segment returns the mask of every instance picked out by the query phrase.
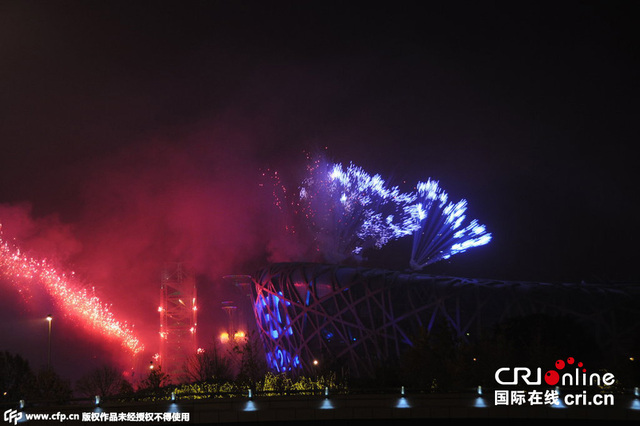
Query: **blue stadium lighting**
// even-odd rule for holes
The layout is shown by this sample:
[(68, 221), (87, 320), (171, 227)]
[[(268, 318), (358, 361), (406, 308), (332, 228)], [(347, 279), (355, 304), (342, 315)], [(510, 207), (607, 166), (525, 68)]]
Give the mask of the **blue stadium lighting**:
[(278, 343), (280, 339), (292, 334), (291, 320), (287, 312), (287, 307), (292, 304), (283, 298), (281, 291), (280, 294), (269, 293), (261, 294), (254, 303), (256, 316), (259, 319), (262, 330), (264, 330), (263, 337), (265, 333), (275, 344), (274, 349), (266, 354), (267, 365), (273, 370), (279, 372), (283, 372), (288, 371), (300, 365), (299, 357), (290, 353), (286, 350), (280, 347)]
[(266, 354), (266, 360), (269, 367), (273, 370), (280, 372), (284, 372), (289, 371), (293, 368), (296, 368), (300, 366), (300, 361), (297, 355), (292, 355), (285, 349), (277, 347)]
[(262, 330), (268, 331), (268, 335), (276, 344), (275, 349), (267, 354), (266, 359), (270, 368), (278, 372), (285, 372), (297, 367), (300, 365), (299, 357), (290, 353), (278, 344), (280, 338), (292, 334), (291, 321), (286, 309), (290, 302), (285, 301), (277, 295), (273, 294), (266, 294), (257, 301), (256, 306), (257, 314), (261, 321)]

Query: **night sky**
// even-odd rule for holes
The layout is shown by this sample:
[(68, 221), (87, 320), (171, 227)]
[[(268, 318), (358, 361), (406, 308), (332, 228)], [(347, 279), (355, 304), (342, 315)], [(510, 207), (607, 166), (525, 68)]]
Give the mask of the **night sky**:
[[(278, 216), (267, 186), (260, 186), (262, 169), (276, 169), (293, 185), (304, 170), (305, 150), (323, 150), (335, 162), (356, 164), (408, 190), (419, 180), (437, 179), (453, 200), (468, 199), (468, 215), (487, 225), (494, 241), (429, 268), (424, 272), (469, 277), (548, 282), (637, 282), (637, 155), (639, 30), (634, 2), (390, 2), (384, 6), (352, 2), (229, 2), (0, 1), (0, 220), (3, 236), (34, 256), (49, 258), (81, 277), (119, 316), (133, 323), (151, 348), (157, 343), (159, 270), (164, 261), (183, 260), (192, 265), (199, 278), (201, 341), (205, 346), (221, 321), (220, 301), (240, 297), (220, 279), (225, 274), (250, 274), (269, 261), (300, 260), (289, 250), (283, 255)], [(57, 315), (54, 367), (71, 378), (117, 354), (117, 344), (104, 345), (80, 329), (43, 294), (25, 304), (10, 282), (0, 282), (0, 349), (26, 355), (35, 368), (46, 363), (46, 313)], [(371, 254), (368, 266), (408, 269), (410, 246), (408, 239)]]

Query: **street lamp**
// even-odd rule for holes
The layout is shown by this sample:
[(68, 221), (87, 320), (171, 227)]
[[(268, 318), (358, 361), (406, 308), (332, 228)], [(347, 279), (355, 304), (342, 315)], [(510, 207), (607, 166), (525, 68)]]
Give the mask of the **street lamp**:
[(48, 322), (48, 368), (50, 371), (51, 367), (51, 339), (52, 321), (53, 317), (50, 313), (46, 318)]

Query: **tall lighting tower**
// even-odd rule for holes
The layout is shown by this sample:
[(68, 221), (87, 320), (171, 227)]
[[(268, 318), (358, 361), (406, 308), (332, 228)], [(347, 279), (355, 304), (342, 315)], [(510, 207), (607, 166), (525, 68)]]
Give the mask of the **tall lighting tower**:
[(232, 301), (222, 301), (222, 309), (227, 313), (228, 319), (228, 323), (227, 332), (230, 337), (234, 336), (234, 334), (238, 331), (234, 322), (234, 315), (237, 308)]
[(182, 263), (165, 266), (161, 276), (161, 301), (159, 309), (160, 317), (160, 363), (164, 372), (169, 374), (171, 379), (178, 380), (184, 375), (184, 364), (188, 356), (196, 353), (197, 343), (196, 338), (197, 316), (196, 291), (196, 284), (194, 275), (187, 270)]

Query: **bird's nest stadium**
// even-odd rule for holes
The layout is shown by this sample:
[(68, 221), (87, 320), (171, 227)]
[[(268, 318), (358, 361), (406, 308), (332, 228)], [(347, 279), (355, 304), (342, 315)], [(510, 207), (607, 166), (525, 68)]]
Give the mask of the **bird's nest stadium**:
[(311, 263), (280, 263), (267, 266), (253, 276), (252, 295), (255, 317), (270, 368), (278, 372), (291, 371), (310, 373), (314, 371), (314, 360), (328, 356), (348, 368), (352, 375), (363, 376), (372, 375), (377, 366), (389, 359), (397, 359), (412, 343), (419, 330), (429, 330), (436, 324), (447, 326), (461, 339), (477, 336), (504, 320), (538, 313), (567, 316), (584, 325), (599, 344), (620, 350), (636, 343), (640, 332), (640, 287), (633, 284), (559, 284), (503, 281), (436, 276), (418, 273)]

